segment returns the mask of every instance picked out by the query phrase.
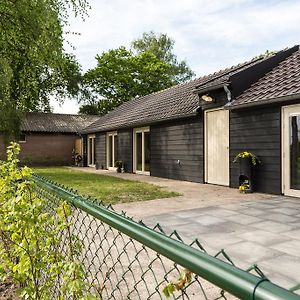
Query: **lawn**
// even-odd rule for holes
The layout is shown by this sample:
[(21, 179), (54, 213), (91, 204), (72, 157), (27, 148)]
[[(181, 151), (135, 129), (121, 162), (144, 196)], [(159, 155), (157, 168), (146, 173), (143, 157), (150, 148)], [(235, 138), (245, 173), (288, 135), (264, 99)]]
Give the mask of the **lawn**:
[(111, 204), (141, 201), (178, 196), (181, 195), (175, 192), (170, 192), (161, 187), (147, 183), (122, 179), (109, 176), (87, 173), (66, 168), (60, 167), (53, 167), (49, 168), (33, 168), (33, 171), (37, 174), (77, 190), (79, 194), (93, 197), (103, 201), (106, 204)]

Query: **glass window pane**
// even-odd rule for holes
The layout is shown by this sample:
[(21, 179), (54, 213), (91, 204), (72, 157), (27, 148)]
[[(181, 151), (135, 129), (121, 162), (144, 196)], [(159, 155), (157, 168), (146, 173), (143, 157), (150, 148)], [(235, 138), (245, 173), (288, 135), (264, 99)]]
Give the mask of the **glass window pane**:
[(92, 163), (92, 138), (88, 138), (88, 144), (89, 142), (88, 151), (88, 164), (91, 165)]
[(117, 160), (118, 162), (118, 139), (117, 135), (114, 135), (114, 165), (116, 168), (115, 163)]
[(293, 189), (300, 190), (300, 116), (292, 116), (294, 117), (290, 117), (290, 188)]
[(96, 161), (95, 156), (95, 138), (90, 139), (92, 140), (92, 164), (95, 165), (95, 159)]
[(142, 133), (140, 132), (141, 133), (136, 133), (136, 170), (138, 171), (142, 171)]
[(144, 148), (145, 154), (144, 152), (145, 158), (144, 163), (145, 161), (144, 170), (145, 171), (149, 172), (150, 170), (150, 133), (148, 132), (144, 132)]
[(112, 136), (109, 136), (108, 142), (109, 140), (108, 149), (108, 156), (109, 154), (108, 161), (109, 161), (108, 166), (111, 167), (113, 166), (113, 161), (112, 161), (113, 159), (112, 152), (113, 154), (112, 149)]

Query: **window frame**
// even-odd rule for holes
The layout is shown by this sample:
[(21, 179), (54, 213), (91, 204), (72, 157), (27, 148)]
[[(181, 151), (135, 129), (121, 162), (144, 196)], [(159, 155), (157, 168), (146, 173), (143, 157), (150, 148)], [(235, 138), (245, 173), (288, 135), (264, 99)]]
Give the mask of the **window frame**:
[[(25, 133), (21, 133), (19, 137), (19, 139), (18, 143), (23, 144), (21, 143), (26, 143), (27, 141), (26, 134)], [(23, 134), (24, 138), (22, 141), (21, 137)]]
[[(115, 138), (119, 137), (117, 131), (110, 131), (112, 132), (107, 132), (106, 137), (106, 165), (108, 170), (112, 170), (113, 171), (117, 170), (117, 167), (113, 166), (110, 166), (110, 154), (111, 152), (112, 154), (112, 161), (114, 166), (115, 161)], [(112, 148), (110, 153), (110, 151), (109, 146), (109, 138), (112, 137)], [(116, 149), (117, 152), (119, 150), (117, 149)], [(117, 155), (118, 157), (118, 154)]]
[[(87, 160), (87, 165), (90, 167), (95, 167), (96, 163), (95, 158), (95, 144), (96, 136), (95, 134), (91, 134), (87, 136), (87, 153), (88, 151)], [(92, 151), (92, 161), (90, 164), (90, 151)], [(90, 138), (92, 141), (92, 149), (90, 149)]]
[[(145, 142), (144, 135), (145, 137), (145, 132), (148, 132), (150, 135), (150, 127), (148, 126), (144, 127), (136, 128), (133, 129), (133, 172), (137, 174), (146, 175), (150, 175), (151, 169), (151, 164), (150, 167), (150, 171), (145, 171)], [(142, 171), (138, 170), (137, 170), (136, 166), (137, 160), (137, 144), (136, 146), (137, 139), (136, 137), (137, 133), (142, 133)]]

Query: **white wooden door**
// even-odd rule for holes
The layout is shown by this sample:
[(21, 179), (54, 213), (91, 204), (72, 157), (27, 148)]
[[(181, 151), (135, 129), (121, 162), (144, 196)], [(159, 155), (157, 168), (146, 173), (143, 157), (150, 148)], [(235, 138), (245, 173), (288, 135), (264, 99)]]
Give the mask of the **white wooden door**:
[(284, 194), (289, 196), (300, 197), (300, 104), (296, 105), (287, 106), (282, 108), (282, 190)]
[(208, 183), (229, 186), (229, 111), (222, 109), (216, 109), (212, 110), (205, 111), (205, 181)]

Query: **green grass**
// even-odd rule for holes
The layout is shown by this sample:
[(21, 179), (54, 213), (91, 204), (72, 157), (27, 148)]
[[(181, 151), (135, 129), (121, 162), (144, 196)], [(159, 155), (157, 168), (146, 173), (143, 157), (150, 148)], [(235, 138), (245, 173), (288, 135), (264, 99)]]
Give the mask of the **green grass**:
[(136, 181), (126, 180), (114, 177), (88, 173), (83, 172), (61, 167), (52, 167), (50, 168), (33, 168), (33, 171), (37, 174), (62, 184), (78, 191), (79, 194), (92, 197), (101, 200), (106, 204), (111, 204), (132, 202), (143, 201), (161, 198), (167, 198), (181, 195), (179, 193), (166, 191), (164, 188), (150, 184)]

